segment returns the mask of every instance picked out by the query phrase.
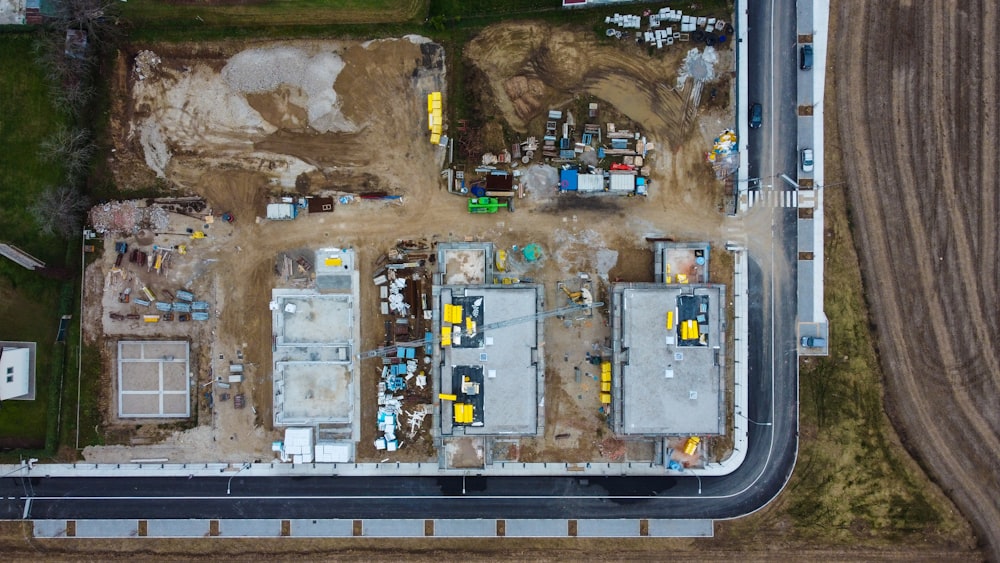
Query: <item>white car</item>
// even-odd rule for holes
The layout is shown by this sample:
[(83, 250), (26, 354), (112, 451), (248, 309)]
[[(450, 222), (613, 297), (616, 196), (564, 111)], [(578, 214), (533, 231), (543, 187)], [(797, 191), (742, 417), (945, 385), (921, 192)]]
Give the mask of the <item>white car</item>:
[(814, 166), (813, 153), (813, 149), (801, 149), (801, 167), (803, 172), (812, 172)]

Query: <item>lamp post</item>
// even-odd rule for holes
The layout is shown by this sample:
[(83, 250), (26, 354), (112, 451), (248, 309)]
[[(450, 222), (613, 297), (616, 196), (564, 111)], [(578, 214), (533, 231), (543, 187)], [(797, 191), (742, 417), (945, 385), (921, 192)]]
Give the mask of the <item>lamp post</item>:
[(687, 471), (691, 473), (692, 475), (696, 477), (698, 485), (698, 495), (702, 495), (702, 484), (701, 480), (700, 475), (699, 475), (689, 468), (687, 468)]
[(233, 479), (241, 472), (246, 469), (250, 468), (250, 463), (244, 463), (237, 472), (232, 475), (229, 479), (227, 483), (227, 487), (226, 494), (229, 495), (231, 494), (231, 483)]
[(737, 410), (736, 414), (742, 417), (751, 423), (760, 426), (766, 426), (770, 427), (774, 424), (771, 422), (758, 422), (751, 419)]

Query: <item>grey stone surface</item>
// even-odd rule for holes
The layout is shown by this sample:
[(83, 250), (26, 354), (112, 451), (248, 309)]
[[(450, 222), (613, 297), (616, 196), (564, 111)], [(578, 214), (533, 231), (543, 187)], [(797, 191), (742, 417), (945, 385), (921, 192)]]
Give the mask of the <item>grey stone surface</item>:
[(434, 520), (434, 535), (442, 537), (494, 537), (496, 534), (496, 520), (492, 519), (471, 519), (467, 520), (447, 519), (445, 520)]
[(33, 535), (37, 538), (55, 538), (66, 537), (66, 520), (35, 520), (33, 523)]
[(281, 530), (281, 519), (248, 519), (244, 520), (228, 519), (219, 521), (219, 536), (224, 537), (275, 537), (280, 536)]
[(815, 221), (812, 219), (798, 219), (797, 224), (798, 236), (797, 236), (799, 252), (814, 252), (814, 233)]
[(210, 520), (189, 519), (185, 520), (181, 519), (157, 519), (155, 520), (147, 520), (147, 537), (207, 537), (210, 533)]
[(567, 520), (561, 519), (507, 519), (505, 522), (505, 537), (568, 537), (568, 524)]
[(651, 537), (714, 537), (714, 522), (710, 520), (679, 519), (675, 520), (663, 519), (652, 519), (647, 521), (648, 527), (648, 535)]
[(424, 537), (424, 520), (420, 519), (399, 519), (397, 520), (363, 520), (363, 526), (362, 535), (370, 537), (384, 537), (388, 538), (399, 537)]
[(799, 260), (797, 270), (798, 278), (797, 282), (798, 302), (798, 318), (802, 320), (808, 319), (812, 319), (814, 315), (814, 301), (813, 297), (814, 281), (814, 262), (810, 260)]
[(640, 533), (640, 522), (636, 519), (581, 519), (577, 521), (577, 537), (638, 537)]
[(294, 519), (290, 521), (290, 535), (296, 537), (349, 537), (353, 536), (353, 520), (343, 519)]
[(76, 520), (76, 537), (83, 538), (122, 538), (138, 536), (138, 520)]

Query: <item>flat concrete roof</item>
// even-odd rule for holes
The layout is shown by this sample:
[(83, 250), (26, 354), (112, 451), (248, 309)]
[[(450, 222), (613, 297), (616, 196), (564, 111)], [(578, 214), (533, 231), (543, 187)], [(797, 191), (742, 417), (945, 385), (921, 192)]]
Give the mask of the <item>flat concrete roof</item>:
[[(453, 404), (449, 401), (441, 401), (441, 434), (494, 435), (508, 434), (533, 435), (539, 430), (538, 401), (544, 365), (537, 348), (541, 331), (539, 320), (531, 319), (508, 326), (484, 331), (481, 347), (461, 348), (437, 346), (435, 351), (436, 381), (436, 393), (459, 394), (460, 390), (453, 387), (453, 372), (459, 366), (481, 366), (484, 374), (482, 388), (483, 426), (460, 426), (453, 423)], [(510, 320), (531, 317), (538, 313), (542, 295), (542, 287), (534, 284), (513, 286), (438, 286), (434, 288), (435, 302), (435, 334), (440, 335), (443, 305), (453, 303), (461, 297), (482, 297), (481, 312), (483, 326)]]
[(117, 359), (118, 387), (118, 417), (123, 418), (184, 418), (190, 416), (190, 358), (189, 343), (184, 341), (119, 341)]
[[(36, 392), (36, 354), (37, 346), (35, 342), (17, 341), (0, 341), (0, 349), (11, 349), (4, 353), (0, 352), (0, 358), (4, 358), (8, 354), (15, 359), (14, 363), (1, 360), (5, 368), (4, 373), (0, 374), (4, 379), (0, 381), (0, 400), (34, 400)], [(22, 367), (26, 367), (24, 373), (8, 374), (7, 369), (15, 367), (15, 372), (20, 372)], [(27, 354), (27, 366), (17, 365), (26, 353)], [(6, 378), (11, 375), (15, 375), (14, 381), (8, 384)]]
[[(612, 291), (613, 321), (613, 370), (612, 391), (613, 420), (617, 431), (632, 435), (711, 435), (723, 433), (724, 427), (723, 365), (725, 365), (724, 310), (725, 287), (720, 285), (615, 284)], [(697, 318), (700, 339), (680, 339), (679, 325), (687, 317)], [(667, 311), (673, 311), (673, 327), (667, 330)]]

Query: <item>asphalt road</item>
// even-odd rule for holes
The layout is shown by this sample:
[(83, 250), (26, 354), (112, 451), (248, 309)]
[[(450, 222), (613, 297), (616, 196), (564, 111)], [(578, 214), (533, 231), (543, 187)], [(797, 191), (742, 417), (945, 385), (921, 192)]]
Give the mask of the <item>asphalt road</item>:
[[(633, 477), (581, 479), (570, 477), (514, 477), (368, 478), (354, 477), (252, 478), (236, 475), (231, 482), (232, 495), (225, 494), (230, 477), (208, 478), (0, 478), (0, 518), (65, 519), (112, 518), (531, 518), (670, 518), (713, 519), (739, 517), (763, 507), (781, 491), (791, 474), (798, 446), (798, 364), (796, 354), (796, 209), (773, 208), (773, 257), (750, 256), (749, 363), (750, 408), (749, 449), (742, 467), (726, 477)], [(779, 181), (778, 174), (796, 172), (795, 59), (795, 0), (752, 2), (749, 17), (750, 101), (764, 104), (764, 125), (748, 132), (751, 177), (760, 177), (762, 186)], [(771, 264), (781, 257), (791, 266), (780, 277), (761, 270), (760, 263)]]

